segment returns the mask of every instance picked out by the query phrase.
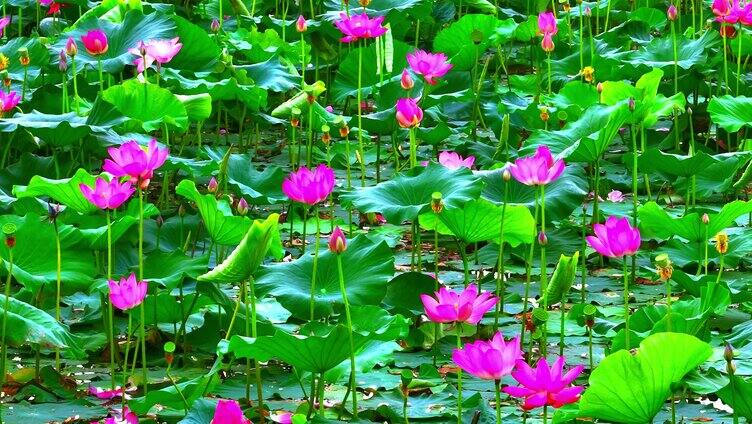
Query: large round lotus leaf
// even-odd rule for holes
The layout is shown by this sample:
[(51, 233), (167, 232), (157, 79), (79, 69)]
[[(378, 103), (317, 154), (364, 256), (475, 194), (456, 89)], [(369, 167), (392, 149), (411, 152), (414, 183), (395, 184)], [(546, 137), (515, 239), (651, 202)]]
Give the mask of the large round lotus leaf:
[(450, 170), (432, 162), (426, 167), (418, 167), (393, 179), (374, 186), (344, 194), (341, 198), (347, 203), (351, 203), (362, 212), (380, 212), (390, 223), (399, 224), (407, 220), (414, 220), (422, 210), (429, 208), (433, 192), (441, 192), (444, 204), (448, 207), (459, 207), (466, 202), (477, 198), (481, 191), (481, 182), (472, 172), (465, 168), (454, 170)]
[(727, 131), (732, 132), (739, 131), (742, 127), (752, 125), (752, 98), (743, 96), (736, 97), (729, 95), (713, 97), (710, 102), (707, 109), (713, 122)]
[[(354, 305), (378, 305), (385, 296), (388, 282), (394, 274), (394, 256), (387, 244), (383, 242), (377, 243), (362, 235), (350, 241), (342, 257), (344, 278), (349, 302)], [(269, 294), (273, 296), (297, 318), (306, 318), (310, 317), (310, 299), (314, 257), (310, 253), (294, 261), (266, 266), (257, 273), (256, 287), (259, 295)], [(319, 253), (315, 294), (315, 315), (319, 317), (331, 315), (334, 304), (343, 304), (340, 290), (336, 256), (328, 250), (323, 250)]]
[(81, 140), (93, 133), (105, 134), (112, 132), (108, 128), (88, 123), (86, 118), (80, 117), (73, 112), (64, 114), (46, 114), (34, 110), (28, 113), (17, 113), (11, 117), (0, 120), (0, 131), (8, 133), (17, 131), (22, 127), (45, 142), (54, 146), (67, 146), (80, 144)]
[(169, 90), (150, 83), (144, 83), (131, 79), (120, 85), (110, 87), (102, 93), (102, 99), (111, 104), (121, 113), (130, 119), (134, 125), (138, 125), (145, 131), (149, 132), (160, 128), (165, 124), (180, 130), (186, 129), (188, 122), (188, 113), (183, 102)]
[(49, 56), (44, 46), (40, 43), (39, 39), (19, 37), (20, 38), (12, 38), (6, 43), (0, 47), (0, 52), (7, 57), (9, 61), (7, 69), (9, 76), (14, 80), (19, 81), (23, 81), (24, 77), (24, 68), (19, 62), (20, 55), (18, 50), (25, 47), (29, 52), (30, 63), (26, 70), (28, 80), (32, 82), (40, 73), (41, 68), (47, 66), (49, 60)]
[(456, 71), (466, 71), (472, 69), (478, 62), (478, 58), (483, 56), (486, 49), (491, 44), (491, 37), (503, 23), (492, 15), (469, 14), (463, 16), (459, 20), (437, 34), (433, 43), (433, 49), (437, 52), (443, 52), (448, 56)]
[[(720, 37), (717, 31), (706, 31), (701, 38), (693, 40), (680, 36), (677, 37), (677, 44), (678, 66), (684, 69), (688, 69), (693, 66), (706, 63), (707, 59), (706, 51), (720, 42)], [(640, 49), (632, 53), (631, 59), (633, 63), (646, 65), (650, 67), (659, 68), (674, 66), (674, 57), (673, 42), (671, 37), (661, 37), (653, 39), (644, 49)]]

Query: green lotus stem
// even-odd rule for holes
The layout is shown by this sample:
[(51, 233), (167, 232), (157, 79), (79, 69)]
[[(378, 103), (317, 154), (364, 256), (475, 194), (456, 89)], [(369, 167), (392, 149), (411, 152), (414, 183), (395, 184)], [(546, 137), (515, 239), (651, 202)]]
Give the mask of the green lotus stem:
[[(257, 313), (255, 292), (255, 288), (253, 280), (249, 278), (248, 285), (248, 291), (245, 295), (250, 295), (251, 323), (251, 337), (255, 339), (258, 335), (257, 322)], [(263, 389), (261, 375), (261, 366), (258, 360), (254, 360), (255, 377), (256, 383), (259, 413), (261, 413), (261, 409), (263, 405)], [(246, 299), (246, 324), (247, 322), (248, 299)], [(247, 399), (251, 399), (248, 395)]]
[[(583, 15), (582, 2), (580, 1), (578, 5), (579, 23), (579, 36), (578, 34), (579, 48), (580, 68), (581, 72), (584, 68), (584, 54), (583, 31)], [(580, 72), (582, 82), (584, 79), (584, 75)]]
[[(689, 112), (688, 117), (690, 140), (690, 156), (694, 156), (696, 152), (696, 144), (694, 131), (693, 120), (693, 114)], [(692, 206), (694, 207), (696, 204), (697, 186), (696, 181), (696, 175), (691, 175), (692, 200)]]
[(638, 197), (638, 159), (637, 142), (636, 137), (635, 124), (630, 127), (632, 150), (633, 155), (632, 162), (632, 202), (633, 204), (632, 225), (635, 226), (637, 225)]
[[(308, 211), (308, 207), (304, 205), (303, 208), (303, 223), (302, 244), (302, 254), (305, 254), (306, 250), (307, 225)], [(293, 204), (291, 201), (291, 209)]]
[[(529, 294), (532, 275), (532, 263), (534, 255), (534, 250), (536, 242), (534, 239), (530, 245), (528, 256), (526, 263), (526, 277), (523, 303), (522, 316), (523, 316), (521, 324), (520, 339), (521, 345), (524, 346), (525, 344), (526, 320), (525, 315), (527, 311), (529, 303)], [(534, 219), (533, 234), (537, 229), (537, 224), (539, 216), (538, 193), (537, 189), (534, 193)]]
[(320, 225), (318, 205), (314, 210), (316, 221), (316, 230), (314, 246), (314, 254), (313, 263), (311, 284), (310, 303), (310, 321), (313, 322), (315, 317), (315, 294), (317, 279), (318, 264), (318, 260), (320, 240)]
[(415, 232), (414, 245), (417, 256), (417, 271), (420, 272), (422, 271), (422, 259), (421, 236), (421, 231), (417, 216), (416, 216), (415, 225)]
[[(144, 196), (142, 188), (139, 183), (138, 192), (139, 204), (138, 249), (139, 281), (143, 281), (144, 276), (143, 253), (144, 229)], [(145, 319), (145, 304), (143, 301), (140, 306), (140, 330), (141, 346), (142, 368), (142, 373), (144, 388), (144, 395), (148, 394), (148, 379), (146, 359)], [(136, 355), (134, 353), (134, 360)]]
[(726, 93), (729, 94), (730, 92), (730, 84), (728, 70), (728, 61), (727, 42), (727, 38), (725, 35), (725, 28), (726, 24), (721, 22), (721, 30), (723, 45), (723, 52), (724, 62), (723, 60), (724, 68), (724, 81), (726, 85)]
[(610, 14), (612, 2), (609, 0), (607, 2), (607, 6), (605, 22), (604, 27), (604, 32), (608, 32), (609, 28)]
[(72, 75), (74, 95), (74, 103), (76, 114), (79, 115), (80, 113), (79, 100), (77, 86), (77, 77), (75, 57), (74, 55), (71, 59)]
[(740, 84), (742, 78), (741, 74), (741, 70), (742, 66), (741, 63), (742, 49), (743, 31), (743, 27), (740, 22), (738, 32), (738, 37), (737, 66), (737, 72), (736, 91), (735, 89), (736, 96), (739, 96)]
[(599, 158), (596, 158), (594, 165), (594, 178), (593, 201), (593, 209), (592, 224), (600, 223), (599, 216), (599, 199), (600, 177), (600, 169)]
[[(127, 371), (128, 365), (128, 358), (130, 349), (130, 345), (132, 330), (132, 316), (131, 311), (128, 311), (128, 325), (126, 335), (126, 339), (124, 357), (122, 369), (123, 374), (122, 377), (122, 385), (123, 395), (121, 399), (122, 405), (123, 407), (126, 404), (125, 389), (127, 385), (127, 379), (128, 375)], [(134, 357), (138, 355), (134, 351)]]
[(496, 420), (496, 424), (502, 424), (501, 403), (500, 397), (501, 387), (501, 380), (495, 380), (495, 402)]
[(350, 354), (350, 362), (351, 368), (350, 381), (351, 389), (353, 396), (352, 400), (353, 404), (353, 414), (356, 420), (358, 416), (357, 395), (357, 387), (356, 372), (355, 353), (352, 322), (349, 303), (345, 286), (341, 254), (336, 254), (340, 290), (342, 295), (349, 334)]
[(552, 81), (551, 60), (551, 54), (549, 51), (547, 54), (547, 64), (548, 84), (548, 94), (551, 95), (552, 93)]
[(496, 306), (494, 321), (494, 334), (498, 331), (499, 316), (504, 313), (504, 296), (505, 292), (504, 271), (503, 254), (504, 256), (504, 223), (506, 211), (508, 191), (509, 184), (504, 178), (504, 187), (503, 202), (500, 223), (499, 250), (497, 261), (497, 268), (496, 291), (495, 295), (498, 299)]
[[(547, 313), (548, 308), (546, 292), (547, 292), (547, 278), (546, 243), (541, 243), (541, 261), (540, 265), (541, 271), (541, 290), (540, 295), (543, 302), (543, 310)], [(545, 206), (545, 185), (540, 185), (541, 218), (541, 234), (545, 235), (546, 229)], [(543, 322), (543, 341), (541, 344), (541, 349), (543, 357), (546, 357), (547, 345), (547, 323)], [(562, 301), (562, 309), (563, 307), (563, 299)]]
[(21, 102), (25, 101), (25, 95), (27, 87), (28, 71), (28, 66), (23, 66), (24, 72), (24, 74), (22, 84), (22, 89)]
[(667, 314), (668, 318), (667, 325), (667, 332), (672, 332), (672, 323), (671, 319), (672, 309), (672, 290), (670, 278), (666, 279), (666, 292)]
[(168, 363), (168, 365), (166, 371), (166, 375), (173, 386), (179, 395), (183, 403), (184, 407), (184, 411), (187, 416), (190, 406), (187, 401), (187, 400), (182, 392), (171, 375), (170, 372), (171, 367), (171, 363)]
[(68, 74), (64, 73), (62, 75), (62, 81), (61, 85), (62, 89), (62, 105), (61, 110), (63, 114), (68, 112), (69, 111), (68, 98), (67, 75)]
[[(548, 405), (544, 405), (543, 414), (543, 424), (547, 424), (548, 414)], [(609, 2), (609, 7), (610, 5), (610, 0)], [(608, 18), (607, 19), (608, 21)]]
[(705, 242), (704, 261), (704, 266), (705, 274), (707, 277), (708, 273), (708, 266), (709, 262), (708, 257), (709, 250), (708, 235), (708, 225), (710, 224), (704, 224), (704, 238)]
[(305, 89), (306, 84), (305, 80), (306, 60), (305, 51), (304, 32), (300, 32), (301, 54), (301, 90)]
[[(62, 261), (61, 254), (62, 250), (61, 247), (59, 231), (55, 220), (53, 223), (55, 230), (56, 254), (56, 292), (55, 315), (56, 322), (61, 322), (61, 310), (60, 306), (61, 290), (61, 271)], [(55, 348), (55, 369), (59, 372), (61, 371), (60, 362), (60, 348)], [(113, 380), (114, 382), (114, 375)]]
[(312, 161), (313, 139), (313, 101), (308, 106), (308, 119), (306, 123), (307, 125), (307, 137), (308, 135), (307, 144), (306, 159), (306, 163), (309, 168), (312, 167)]
[(719, 265), (718, 276), (717, 274), (716, 284), (718, 284), (720, 283), (724, 267), (724, 257), (725, 255), (721, 253), (720, 256)]
[(417, 144), (415, 132), (415, 129), (411, 127), (409, 130), (410, 154), (410, 167), (413, 168), (417, 166)]
[(3, 314), (1, 343), (2, 357), (2, 362), (0, 370), (0, 380), (3, 384), (6, 382), (7, 362), (7, 345), (6, 341), (7, 329), (7, 318), (9, 306), (10, 292), (13, 267), (13, 257), (12, 248), (8, 248), (8, 275), (6, 279), (4, 292), (5, 298)]
[(22, 38), (23, 24), (23, 7), (19, 6), (18, 11), (18, 26), (17, 24), (18, 30), (18, 36)]
[(624, 302), (625, 324), (625, 347), (628, 352), (630, 349), (630, 327), (629, 320), (630, 316), (629, 301), (629, 280), (627, 270), (627, 265), (626, 256), (622, 256), (623, 272), (623, 279), (624, 291), (623, 298)]
[(588, 326), (587, 325), (588, 341), (588, 353), (589, 365), (591, 372), (594, 368), (593, 351), (593, 343), (592, 330), (593, 329)]
[(458, 240), (457, 242), (458, 248), (463, 264), (463, 282), (466, 289), (469, 284), (470, 280), (469, 265), (466, 252), (467, 244), (463, 243)]
[[(462, 369), (458, 368), (457, 374), (457, 378), (458, 398), (457, 396), (458, 404), (458, 408), (457, 423), (462, 424)], [(457, 348), (460, 349), (462, 348), (461, 337), (461, 322), (457, 322), (455, 329), (457, 333)]]
[[(678, 88), (678, 47), (677, 43), (676, 36), (675, 24), (673, 20), (670, 20), (671, 38), (672, 36), (673, 51), (674, 65), (673, 63), (674, 73), (674, 91), (676, 95), (679, 91)], [(677, 2), (677, 4), (681, 4), (681, 2)], [(678, 12), (676, 16), (679, 16)]]
[(365, 47), (363, 43), (361, 43), (358, 49), (358, 76), (357, 99), (358, 129), (358, 138), (359, 160), (361, 175), (361, 186), (365, 188), (365, 176), (366, 172), (365, 167), (365, 155), (363, 139), (362, 116), (362, 52)]
[(222, 30), (224, 17), (223, 10), (223, 0), (218, 0), (218, 15), (219, 31), (221, 31)]
[(583, 206), (582, 211), (582, 220), (581, 225), (582, 225), (581, 262), (581, 303), (585, 304), (587, 296), (587, 256), (585, 253), (587, 245), (586, 241), (587, 229), (587, 219), (586, 206)]
[(103, 70), (103, 66), (101, 56), (102, 55), (98, 56), (98, 65), (99, 85), (99, 94), (101, 95), (104, 90)]

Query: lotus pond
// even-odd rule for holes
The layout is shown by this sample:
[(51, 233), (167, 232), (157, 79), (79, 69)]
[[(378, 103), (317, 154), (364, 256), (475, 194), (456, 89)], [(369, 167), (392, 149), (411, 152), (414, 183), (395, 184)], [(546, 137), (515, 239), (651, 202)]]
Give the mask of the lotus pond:
[(204, 0), (158, 3), (135, 0), (5, 0), (0, 21), (0, 261), (0, 423), (164, 423), (205, 424), (374, 422), (385, 423), (739, 423), (752, 421), (752, 189), (752, 67), (752, 2), (733, 0), (551, 0), (359, 0)]

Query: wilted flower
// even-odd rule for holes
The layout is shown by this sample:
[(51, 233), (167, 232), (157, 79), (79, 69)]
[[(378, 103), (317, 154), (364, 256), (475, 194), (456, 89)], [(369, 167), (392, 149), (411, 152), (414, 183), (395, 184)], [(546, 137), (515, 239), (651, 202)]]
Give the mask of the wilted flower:
[(131, 273), (127, 278), (122, 278), (118, 281), (108, 280), (109, 292), (109, 298), (113, 306), (123, 311), (134, 308), (142, 303), (147, 293), (148, 286), (145, 281), (137, 281), (135, 274)]
[(565, 164), (563, 160), (554, 160), (548, 147), (544, 145), (540, 145), (536, 150), (534, 155), (523, 158), (516, 159), (514, 164), (509, 166), (509, 171), (514, 178), (521, 183), (529, 186), (538, 185), (544, 185), (557, 180), (564, 170)]
[(92, 386), (87, 389), (89, 394), (103, 400), (109, 400), (118, 397), (122, 397), (124, 394), (124, 390), (119, 386), (114, 389), (104, 389)]
[(418, 50), (406, 55), (407, 61), (412, 71), (419, 75), (422, 75), (428, 84), (433, 85), (437, 84), (436, 78), (440, 78), (445, 75), (452, 69), (453, 65), (448, 62), (447, 56), (443, 53), (430, 53), (423, 50)]
[(131, 140), (116, 148), (112, 147), (107, 150), (111, 158), (104, 161), (103, 170), (116, 177), (129, 176), (132, 184), (136, 184), (142, 189), (148, 187), (150, 180), (153, 176), (154, 171), (164, 163), (169, 153), (168, 148), (159, 148), (155, 139), (152, 139), (145, 148), (138, 144), (135, 140)]
[(595, 69), (591, 66), (585, 66), (582, 70), (581, 72), (585, 81), (591, 84), (594, 80), (594, 75)]
[(442, 197), (443, 197), (441, 192), (434, 192), (433, 194), (432, 192), (431, 207), (432, 211), (436, 214), (440, 214), (443, 211), (444, 205)]
[(475, 325), (481, 320), (484, 314), (496, 305), (498, 298), (487, 292), (478, 295), (478, 289), (475, 284), (471, 284), (460, 293), (450, 290), (443, 286), (435, 294), (435, 298), (425, 294), (421, 294), (421, 299), (425, 309), (426, 314), (430, 320), (439, 323), (460, 322), (464, 322)]
[(512, 377), (521, 385), (504, 387), (503, 391), (511, 396), (524, 398), (523, 409), (527, 410), (548, 405), (557, 408), (577, 401), (584, 388), (583, 386), (569, 386), (577, 378), (584, 368), (582, 365), (578, 365), (563, 375), (565, 357), (559, 357), (550, 368), (545, 358), (539, 360), (535, 369), (522, 360), (518, 360), (516, 364), (516, 370), (511, 373)]
[(672, 276), (673, 270), (673, 266), (672, 262), (667, 254), (660, 254), (655, 258), (655, 262), (659, 278), (663, 281), (669, 280)]
[(729, 236), (724, 232), (720, 232), (715, 235), (716, 246), (716, 250), (721, 254), (726, 254), (728, 250)]
[(615, 258), (633, 255), (639, 250), (641, 242), (641, 238), (639, 230), (631, 226), (627, 218), (618, 218), (614, 216), (610, 216), (604, 224), (594, 224), (594, 230), (595, 236), (587, 236), (586, 239), (589, 245), (599, 253), (604, 256)]
[(414, 99), (410, 98), (402, 98), (397, 101), (396, 108), (396, 118), (400, 126), (404, 128), (418, 127), (423, 118), (423, 112)]
[(346, 43), (354, 42), (362, 39), (376, 38), (384, 35), (388, 29), (382, 26), (385, 16), (379, 16), (371, 20), (365, 12), (361, 14), (348, 16), (346, 13), (340, 13), (340, 19), (334, 22), (335, 26), (341, 31), (344, 36), (339, 40)]
[(452, 170), (459, 169), (464, 167), (470, 169), (473, 165), (475, 160), (474, 156), (470, 155), (464, 158), (455, 152), (444, 151), (439, 154), (439, 163), (445, 167)]
[(488, 341), (478, 341), (467, 344), (460, 349), (454, 349), (452, 353), (452, 360), (456, 364), (463, 370), (479, 378), (487, 380), (501, 380), (502, 377), (510, 374), (515, 367), (517, 361), (522, 359), (519, 335), (509, 341), (505, 341), (501, 332), (497, 332), (493, 339)]
[(105, 54), (109, 48), (107, 36), (101, 29), (89, 30), (85, 35), (81, 36), (81, 40), (85, 48), (90, 55), (97, 56)]
[(22, 66), (26, 67), (29, 66), (30, 62), (30, 58), (28, 48), (24, 47), (20, 47), (17, 51), (19, 55), (19, 62)]
[(80, 184), (79, 187), (84, 197), (98, 208), (103, 210), (108, 209), (114, 210), (121, 206), (124, 202), (128, 200), (135, 191), (130, 181), (121, 184), (118, 178), (113, 178), (109, 181), (99, 176), (95, 181), (95, 185), (93, 190), (89, 185), (84, 184)]
[(300, 167), (297, 171), (291, 172), (282, 184), (282, 190), (291, 200), (309, 205), (314, 205), (326, 199), (332, 191), (335, 183), (335, 178), (333, 170), (324, 164), (321, 164), (312, 171), (304, 166)]

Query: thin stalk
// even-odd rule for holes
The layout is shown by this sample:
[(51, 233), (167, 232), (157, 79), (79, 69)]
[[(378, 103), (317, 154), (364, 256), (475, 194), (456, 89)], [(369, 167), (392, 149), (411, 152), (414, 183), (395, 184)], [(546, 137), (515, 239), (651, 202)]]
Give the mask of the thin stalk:
[(362, 116), (362, 53), (364, 46), (362, 43), (358, 49), (358, 79), (357, 102), (358, 124), (358, 138), (359, 160), (361, 175), (361, 186), (365, 188), (365, 177), (366, 173), (365, 166), (365, 155), (363, 139)]
[[(547, 292), (547, 270), (546, 243), (541, 243), (541, 261), (540, 265), (541, 271), (540, 280), (541, 278), (541, 290), (540, 295), (543, 302), (543, 310), (547, 312), (548, 308), (546, 292)], [(546, 229), (545, 206), (545, 185), (540, 185), (541, 218), (540, 227), (541, 225), (541, 233), (545, 236)], [(547, 324), (543, 323), (543, 333), (541, 347), (543, 357), (546, 357), (547, 345)]]
[[(462, 424), (462, 369), (458, 368), (457, 374), (458, 402), (458, 408), (457, 423)], [(462, 323), (458, 322), (456, 327), (457, 335), (457, 348), (460, 349), (462, 348), (461, 337), (461, 324)]]
[[(138, 247), (139, 281), (143, 281), (144, 270), (143, 259), (144, 224), (144, 194), (139, 181), (138, 193), (139, 203)], [(148, 379), (146, 359), (145, 319), (145, 303), (141, 303), (140, 307), (140, 331), (141, 347), (142, 369), (142, 373), (144, 388), (144, 395), (148, 394)], [(135, 355), (134, 353), (134, 363), (135, 361)]]
[[(61, 255), (62, 251), (61, 247), (60, 236), (56, 221), (54, 221), (56, 245), (56, 293), (55, 316), (56, 322), (61, 322), (61, 309), (60, 305), (61, 293), (61, 275), (62, 259)], [(56, 347), (55, 354), (55, 367), (58, 372), (61, 372), (60, 359), (60, 349)], [(114, 384), (114, 374), (113, 376), (113, 386)], [(114, 361), (113, 366), (111, 370), (114, 369)]]
[(415, 129), (411, 127), (409, 130), (410, 154), (410, 167), (413, 168), (417, 166), (417, 144), (415, 132)]
[(547, 52), (547, 63), (548, 83), (548, 94), (551, 95), (552, 93), (552, 81), (551, 60), (551, 52)]
[(587, 221), (586, 207), (583, 207), (582, 214), (582, 223), (581, 221), (582, 229), (581, 260), (581, 302), (583, 305), (586, 301), (587, 295), (587, 256), (585, 253), (586, 249)]
[[(126, 340), (124, 356), (123, 364), (122, 369), (122, 385), (123, 395), (121, 398), (122, 406), (125, 406), (126, 400), (125, 394), (125, 390), (127, 385), (128, 371), (127, 373), (128, 363), (128, 357), (130, 349), (130, 344), (132, 329), (132, 316), (131, 311), (128, 311), (128, 325), (126, 335)], [(137, 355), (134, 351), (134, 357)]]
[(724, 81), (726, 85), (726, 94), (730, 94), (730, 84), (728, 70), (728, 61), (727, 42), (727, 38), (725, 30), (726, 23), (721, 23), (721, 29), (723, 45), (723, 52), (724, 62), (723, 60), (724, 68)]
[(316, 225), (316, 232), (314, 246), (314, 257), (313, 264), (311, 285), (310, 302), (309, 306), (310, 308), (310, 321), (313, 322), (315, 318), (315, 294), (317, 278), (318, 264), (318, 259), (320, 239), (320, 224), (318, 206), (313, 210), (315, 211)]
[(629, 280), (627, 270), (627, 263), (626, 256), (622, 257), (623, 271), (623, 275), (624, 295), (623, 293), (625, 320), (625, 345), (628, 351), (631, 347), (630, 342), (630, 327), (629, 320), (630, 316), (629, 301)]
[[(531, 242), (526, 263), (526, 274), (525, 289), (524, 293), (522, 314), (523, 316), (520, 334), (521, 345), (524, 346), (525, 342), (526, 322), (525, 315), (527, 311), (529, 303), (529, 297), (532, 269), (532, 263), (534, 255), (535, 241)], [(534, 224), (533, 228), (535, 233), (539, 216), (538, 192), (537, 189), (534, 193)]]
[[(255, 286), (253, 281), (251, 278), (248, 282), (248, 294), (250, 295), (251, 337), (255, 339), (258, 335), (257, 322), (257, 313), (255, 291)], [(257, 393), (257, 405), (259, 413), (261, 416), (261, 422), (264, 422), (262, 409), (264, 400), (261, 373), (261, 366), (258, 360), (254, 360), (255, 378)], [(246, 298), (246, 312), (248, 308)], [(247, 314), (246, 316), (246, 322), (247, 320)]]
[(102, 55), (98, 56), (98, 64), (99, 84), (99, 95), (101, 96), (104, 89), (103, 68), (101, 56)]
[(742, 78), (741, 72), (742, 68), (741, 55), (742, 57), (742, 49), (743, 31), (743, 27), (740, 22), (738, 29), (738, 33), (737, 37), (738, 39), (737, 62), (737, 72), (736, 91), (735, 89), (736, 96), (739, 96), (740, 87), (740, 83)]
[(501, 380), (495, 380), (495, 400), (496, 420), (496, 424), (502, 424), (501, 405), (500, 395), (501, 389)]
[[(114, 314), (112, 302), (108, 302), (108, 310), (107, 312), (109, 317), (110, 351), (111, 384), (111, 388), (115, 390), (115, 352), (116, 348), (115, 337)], [(106, 210), (107, 234), (107, 279), (112, 280), (112, 234), (110, 209)]]
[(2, 329), (1, 346), (0, 348), (2, 352), (2, 363), (0, 366), (0, 380), (3, 384), (6, 382), (7, 364), (7, 346), (6, 342), (7, 326), (7, 316), (9, 308), (10, 291), (13, 267), (13, 253), (11, 247), (8, 251), (8, 273), (5, 284), (5, 289), (4, 293), (5, 299), (3, 313)]
[(71, 59), (72, 75), (74, 95), (74, 105), (76, 113), (80, 114), (79, 100), (77, 86), (77, 77), (75, 57), (74, 55)]
[(504, 223), (506, 211), (506, 205), (508, 193), (508, 182), (504, 179), (504, 190), (502, 210), (500, 222), (499, 253), (497, 260), (497, 268), (496, 291), (495, 295), (499, 299), (496, 306), (494, 321), (494, 333), (498, 330), (499, 316), (504, 313), (504, 296), (505, 292), (504, 271), (503, 257), (504, 253)]
[(670, 23), (672, 42), (673, 46), (674, 70), (674, 91), (676, 95), (679, 92), (678, 87), (678, 47), (676, 37), (675, 21), (671, 20)]
[(349, 303), (345, 286), (341, 254), (337, 254), (337, 263), (339, 283), (344, 305), (349, 335), (350, 353), (350, 362), (351, 368), (350, 379), (351, 391), (353, 395), (352, 401), (353, 403), (353, 415), (356, 420), (358, 416), (357, 395), (356, 365), (355, 362), (355, 350), (353, 336), (352, 322)]

